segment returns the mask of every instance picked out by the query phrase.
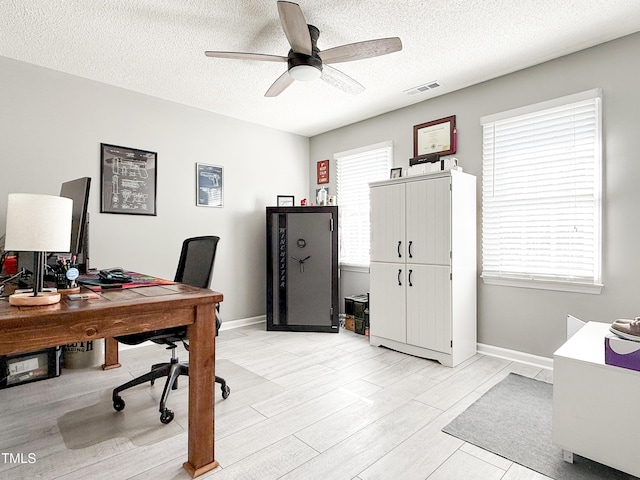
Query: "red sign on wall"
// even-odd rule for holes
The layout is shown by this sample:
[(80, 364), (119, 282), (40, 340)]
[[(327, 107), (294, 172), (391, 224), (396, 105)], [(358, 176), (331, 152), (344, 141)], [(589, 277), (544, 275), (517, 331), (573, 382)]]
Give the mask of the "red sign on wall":
[(317, 184), (324, 184), (329, 183), (329, 160), (317, 161)]

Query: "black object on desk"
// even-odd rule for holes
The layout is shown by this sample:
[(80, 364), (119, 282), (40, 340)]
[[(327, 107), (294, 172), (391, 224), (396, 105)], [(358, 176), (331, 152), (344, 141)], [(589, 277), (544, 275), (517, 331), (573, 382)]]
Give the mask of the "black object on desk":
[(127, 283), (132, 281), (132, 277), (126, 273), (120, 268), (112, 268), (110, 269), (100, 270), (98, 274), (98, 278), (104, 282), (111, 283)]

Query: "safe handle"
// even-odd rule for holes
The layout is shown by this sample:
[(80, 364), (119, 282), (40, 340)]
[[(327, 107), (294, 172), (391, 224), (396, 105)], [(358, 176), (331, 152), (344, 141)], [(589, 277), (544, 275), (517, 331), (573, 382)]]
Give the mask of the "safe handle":
[(398, 285), (402, 287), (401, 278), (402, 269), (399, 269), (398, 272), (398, 276), (397, 281), (398, 279)]
[(399, 259), (400, 258), (402, 257), (401, 252), (401, 247), (402, 241), (398, 241), (397, 250)]
[(411, 288), (413, 286), (411, 280), (412, 273), (412, 269), (409, 269), (408, 274), (408, 283)]
[(413, 258), (412, 255), (411, 249), (412, 245), (412, 241), (409, 241), (408, 244), (408, 254), (409, 258)]

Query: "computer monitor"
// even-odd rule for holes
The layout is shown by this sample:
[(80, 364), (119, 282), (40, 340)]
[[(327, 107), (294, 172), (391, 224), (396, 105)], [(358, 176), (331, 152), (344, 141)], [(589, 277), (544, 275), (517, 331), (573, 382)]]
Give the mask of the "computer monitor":
[(85, 273), (88, 269), (88, 206), (91, 178), (89, 177), (83, 177), (63, 183), (61, 187), (60, 196), (73, 199), (72, 222), (70, 252), (63, 252), (76, 255), (79, 271)]

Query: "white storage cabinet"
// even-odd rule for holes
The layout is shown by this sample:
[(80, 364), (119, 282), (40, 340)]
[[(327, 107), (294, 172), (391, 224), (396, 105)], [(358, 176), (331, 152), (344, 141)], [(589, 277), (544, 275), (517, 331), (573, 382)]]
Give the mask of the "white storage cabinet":
[(574, 453), (638, 477), (640, 477), (640, 461), (638, 457), (638, 445), (640, 441), (640, 418), (637, 414), (637, 402), (640, 397), (640, 372), (611, 365), (605, 363), (605, 337), (609, 332), (610, 323), (589, 322), (554, 353), (553, 370), (553, 409), (552, 442), (564, 450), (564, 458), (572, 464)]
[(476, 354), (476, 177), (456, 170), (376, 182), (370, 184), (371, 214), (370, 312), (370, 344), (384, 346), (413, 355), (436, 360), (446, 366), (454, 366)]

